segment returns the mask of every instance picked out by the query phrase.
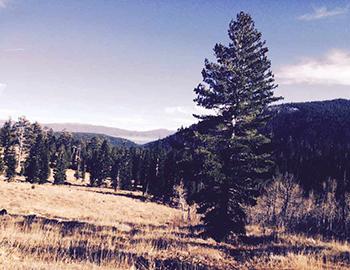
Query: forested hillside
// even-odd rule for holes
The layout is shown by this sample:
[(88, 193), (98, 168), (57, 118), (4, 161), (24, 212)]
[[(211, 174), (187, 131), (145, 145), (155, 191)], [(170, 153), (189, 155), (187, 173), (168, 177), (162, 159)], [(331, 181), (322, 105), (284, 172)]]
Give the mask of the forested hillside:
[[(81, 141), (88, 141), (95, 137), (95, 138), (99, 138), (101, 141), (106, 140), (113, 146), (123, 147), (127, 148), (139, 146), (136, 143), (130, 140), (124, 138), (111, 136), (102, 134), (91, 133), (79, 132), (73, 132), (72, 135), (74, 140)], [(60, 131), (56, 133), (59, 135)]]
[(286, 104), (275, 107), (276, 113), (270, 124), (273, 134), (273, 147), (279, 171), (284, 173), (289, 172), (294, 174), (296, 179), (307, 189), (312, 189), (319, 190), (323, 187), (321, 183), (329, 178), (336, 179), (340, 181), (349, 174), (350, 166), (350, 100), (338, 99), (330, 101), (299, 103)]
[[(340, 99), (335, 100), (297, 103), (287, 103), (270, 107), (274, 114), (264, 131), (264, 133), (272, 135), (272, 142), (271, 146), (274, 153), (274, 158), (277, 165), (276, 172), (283, 174), (288, 173), (293, 174), (296, 180), (304, 187), (309, 190), (311, 189), (318, 190), (322, 189), (322, 183), (330, 178), (343, 179), (345, 173), (349, 176), (350, 162), (350, 100)], [(160, 148), (169, 150), (172, 149), (179, 149), (183, 146), (184, 142), (190, 135), (199, 130), (208, 128), (202, 124), (198, 124), (186, 129), (180, 130), (175, 134), (161, 140), (144, 145), (146, 148), (153, 149)]]

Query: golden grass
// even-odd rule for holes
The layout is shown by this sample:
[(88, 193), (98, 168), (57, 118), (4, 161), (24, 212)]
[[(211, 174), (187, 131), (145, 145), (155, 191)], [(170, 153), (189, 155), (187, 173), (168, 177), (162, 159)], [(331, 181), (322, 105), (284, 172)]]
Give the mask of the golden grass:
[(233, 265), (234, 260), (222, 251), (216, 248), (214, 241), (206, 241), (192, 234), (182, 221), (182, 214), (179, 210), (155, 203), (142, 201), (141, 194), (122, 191), (116, 192), (109, 189), (92, 188), (81, 186), (55, 186), (50, 184), (34, 185), (22, 182), (14, 182), (8, 183), (0, 180), (0, 209), (5, 208), (10, 214), (0, 218), (0, 265), (5, 265), (5, 269), (133, 269), (156, 269), (170, 267), (169, 269), (210, 269), (215, 266), (219, 269), (227, 269)]
[(279, 255), (275, 256), (276, 255), (270, 256), (270, 259), (266, 265), (261, 267), (257, 267), (256, 269), (269, 269), (292, 270), (320, 270), (324, 269), (335, 270), (344, 270), (349, 269), (349, 266), (343, 264), (339, 262), (335, 263), (331, 261), (324, 260), (323, 257), (317, 254), (313, 254), (301, 253), (297, 254), (291, 253), (287, 253), (289, 254), (283, 256)]
[[(211, 239), (204, 239), (198, 236), (198, 232), (193, 231), (187, 222), (182, 221), (182, 214), (180, 210), (144, 200), (140, 193), (86, 187), (82, 182), (69, 179), (75, 186), (33, 185), (22, 182), (8, 183), (0, 180), (0, 209), (4, 208), (11, 214), (0, 217), (0, 269), (99, 269), (191, 269), (195, 270), (214, 269), (333, 269), (341, 270), (349, 268), (349, 258), (345, 256), (350, 252), (350, 246), (347, 242), (328, 241), (296, 235), (280, 234), (277, 240), (271, 237), (256, 226), (248, 227), (249, 237), (227, 243), (217, 243)], [(197, 224), (199, 218), (193, 218), (192, 225)]]
[[(122, 192), (116, 193), (109, 189), (92, 188), (71, 186), (57, 186), (48, 184), (42, 185), (33, 185), (26, 183), (8, 182), (0, 182), (0, 207), (8, 209), (8, 212), (26, 215), (31, 214), (41, 215), (52, 218), (71, 219), (94, 223), (101, 225), (113, 225), (130, 221), (137, 223), (157, 225), (164, 225), (172, 218), (182, 215), (179, 211), (162, 205), (150, 202), (143, 202), (127, 197), (129, 193)], [(133, 193), (132, 195), (136, 196), (140, 194)]]

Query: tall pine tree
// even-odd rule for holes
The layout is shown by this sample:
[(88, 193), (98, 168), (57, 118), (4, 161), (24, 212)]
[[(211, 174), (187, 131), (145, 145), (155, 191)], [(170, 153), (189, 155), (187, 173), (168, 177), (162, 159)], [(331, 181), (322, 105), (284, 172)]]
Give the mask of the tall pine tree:
[(17, 160), (16, 159), (16, 151), (14, 145), (11, 146), (6, 148), (4, 153), (5, 169), (5, 174), (8, 181), (9, 181), (13, 180), (16, 175)]
[(98, 158), (100, 146), (100, 141), (97, 137), (93, 137), (88, 144), (86, 148), (86, 156), (87, 170), (89, 171), (90, 175), (90, 186), (96, 186), (99, 175), (99, 163)]
[(28, 157), (26, 161), (25, 172), (24, 174), (28, 182), (41, 184), (46, 182), (50, 174), (49, 161), (49, 151), (46, 138), (44, 133), (41, 129), (37, 129), (35, 136), (35, 143), (31, 147)]
[(4, 159), (3, 157), (5, 168), (5, 173), (7, 180), (11, 180), (15, 177), (16, 173), (17, 162), (16, 155), (16, 149), (15, 147), (17, 143), (17, 138), (14, 125), (13, 125), (11, 120), (8, 121), (7, 120), (1, 130), (1, 141), (2, 145), (4, 148)]
[(97, 158), (97, 171), (98, 169), (97, 178), (97, 186), (101, 186), (110, 174), (112, 162), (111, 157), (111, 153), (109, 144), (107, 140), (104, 140), (99, 150)]
[(279, 98), (273, 97), (274, 78), (270, 68), (271, 64), (267, 57), (268, 50), (250, 15), (242, 12), (237, 15), (237, 20), (230, 23), (228, 33), (230, 40), (228, 47), (218, 43), (214, 49), (216, 62), (205, 61), (205, 67), (202, 72), (203, 82), (194, 90), (197, 96), (195, 101), (198, 105), (211, 110), (211, 114), (196, 117), (204, 121), (200, 124), (205, 127), (197, 133), (200, 143), (196, 150), (204, 158), (201, 167), (201, 177), (204, 184), (199, 201), (199, 211), (204, 214), (203, 220), (207, 234), (217, 240), (224, 240), (231, 232), (238, 233), (244, 233), (245, 219), (244, 205), (253, 203), (259, 185), (271, 176), (273, 164), (268, 149), (270, 139), (261, 134), (261, 130), (265, 125), (269, 116), (268, 106)]

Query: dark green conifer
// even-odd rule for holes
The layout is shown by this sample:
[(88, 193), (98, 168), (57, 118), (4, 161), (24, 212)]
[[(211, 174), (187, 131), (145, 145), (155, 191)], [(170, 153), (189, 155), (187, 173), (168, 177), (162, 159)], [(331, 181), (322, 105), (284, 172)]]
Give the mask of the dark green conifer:
[(109, 144), (107, 140), (104, 140), (99, 150), (97, 158), (97, 168), (98, 172), (97, 173), (97, 186), (101, 186), (104, 182), (110, 175), (111, 165), (112, 160), (111, 159), (111, 152)]
[(4, 149), (4, 155), (3, 159), (5, 168), (5, 175), (7, 179), (7, 180), (11, 180), (15, 177), (16, 173), (17, 162), (16, 153), (16, 149), (17, 139), (14, 125), (13, 125), (11, 120), (7, 120), (4, 124), (1, 130), (1, 143)]
[(16, 175), (16, 170), (17, 164), (15, 147), (13, 146), (11, 146), (6, 148), (4, 153), (5, 169), (5, 175), (8, 181), (9, 181), (13, 180)]
[(57, 156), (56, 163), (54, 170), (54, 184), (64, 184), (66, 180), (66, 171), (68, 163), (67, 160), (66, 152), (63, 146), (62, 145), (58, 152)]
[(33, 183), (39, 183), (41, 184), (46, 182), (50, 174), (49, 161), (49, 150), (47, 145), (47, 141), (44, 132), (39, 128), (37, 128), (35, 136), (35, 143), (31, 147), (28, 157), (26, 161), (25, 171), (24, 175), (25, 175), (27, 181)]
[(97, 180), (99, 176), (99, 165), (98, 158), (100, 146), (100, 141), (97, 137), (93, 137), (88, 144), (86, 150), (87, 170), (89, 171), (90, 175), (90, 186), (96, 186), (97, 184)]
[(244, 205), (253, 203), (259, 185), (271, 176), (272, 162), (267, 146), (271, 140), (260, 133), (268, 118), (268, 106), (278, 99), (273, 96), (273, 89), (276, 87), (271, 69), (271, 64), (267, 57), (267, 48), (261, 38), (261, 33), (256, 30), (253, 20), (248, 14), (242, 12), (237, 15), (237, 20), (231, 22), (228, 31), (230, 42), (228, 46), (217, 44), (214, 49), (217, 62), (205, 61), (205, 67), (202, 72), (203, 82), (195, 89), (197, 105), (213, 111), (209, 115), (197, 116), (203, 121), (202, 125), (207, 127), (196, 134), (200, 141), (197, 150), (203, 158), (201, 168), (202, 180), (204, 184), (199, 210), (204, 214), (204, 222), (206, 233), (217, 240), (222, 240), (232, 232), (237, 233), (244, 233), (245, 219)]

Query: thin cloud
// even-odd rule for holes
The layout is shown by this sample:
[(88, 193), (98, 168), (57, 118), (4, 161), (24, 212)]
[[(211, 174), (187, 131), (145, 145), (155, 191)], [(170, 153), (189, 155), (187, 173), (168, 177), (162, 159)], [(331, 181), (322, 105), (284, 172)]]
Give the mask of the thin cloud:
[(0, 0), (0, 8), (6, 8), (8, 4), (9, 0)]
[(11, 49), (6, 49), (3, 51), (8, 52), (22, 52), (26, 50), (23, 48), (9, 48)]
[(189, 114), (191, 113), (189, 108), (188, 108), (181, 106), (175, 106), (171, 107), (166, 107), (165, 109), (165, 113), (170, 114)]
[(0, 118), (3, 119), (4, 119), (4, 116), (8, 117), (12, 117), (16, 118), (14, 116), (18, 115), (18, 111), (13, 109), (1, 108), (0, 109)]
[(0, 96), (1, 96), (7, 86), (7, 84), (1, 83), (0, 84)]
[(350, 52), (342, 50), (332, 50), (323, 57), (318, 59), (306, 59), (296, 64), (282, 67), (276, 74), (276, 78), (280, 84), (307, 84), (314, 85), (312, 84), (327, 85), (337, 85), (350, 86)]
[(348, 5), (344, 7), (336, 7), (333, 9), (329, 9), (326, 7), (325, 6), (321, 7), (313, 8), (313, 12), (302, 15), (298, 17), (299, 20), (306, 21), (318, 20), (326, 18), (340, 15), (345, 14), (349, 12), (350, 5)]
[(134, 116), (120, 117), (113, 117), (112, 122), (118, 125), (119, 124), (123, 125), (126, 124), (142, 124), (146, 121), (145, 120), (144, 118), (137, 115), (132, 115)]
[(188, 115), (192, 116), (192, 114), (206, 114), (210, 113), (210, 111), (205, 109), (205, 108), (197, 106), (173, 106), (171, 107), (166, 107), (164, 110), (166, 114), (172, 115), (177, 114)]

